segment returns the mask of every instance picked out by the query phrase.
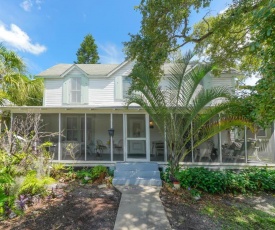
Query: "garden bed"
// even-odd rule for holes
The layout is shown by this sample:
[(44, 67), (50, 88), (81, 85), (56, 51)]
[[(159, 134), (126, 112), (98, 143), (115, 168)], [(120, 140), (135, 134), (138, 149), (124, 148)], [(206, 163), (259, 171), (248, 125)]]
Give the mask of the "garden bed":
[(88, 184), (84, 185), (80, 185), (79, 182), (71, 182), (65, 186), (58, 186), (62, 188), (54, 188), (53, 191), (55, 195), (46, 198), (42, 200), (37, 200), (33, 206), (28, 207), (23, 216), (19, 216), (15, 218), (6, 220), (0, 222), (0, 229), (6, 230), (11, 229), (64, 229), (68, 230), (79, 229), (102, 229), (109, 230), (113, 229), (119, 205), (121, 194), (114, 188), (112, 186), (108, 188), (104, 185)]
[(176, 230), (189, 229), (197, 230), (222, 229), (267, 229), (265, 230), (275, 229), (275, 198), (274, 194), (261, 193), (257, 195), (246, 196), (242, 195), (234, 196), (229, 194), (225, 195), (218, 195), (202, 194), (201, 199), (197, 201), (193, 199), (188, 190), (184, 190), (182, 189), (174, 191), (167, 187), (164, 187), (160, 193), (160, 197), (172, 228)]

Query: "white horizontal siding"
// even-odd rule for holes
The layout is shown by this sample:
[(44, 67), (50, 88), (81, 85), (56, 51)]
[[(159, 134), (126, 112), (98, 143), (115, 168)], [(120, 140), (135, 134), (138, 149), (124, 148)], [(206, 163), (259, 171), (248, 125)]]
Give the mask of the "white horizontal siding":
[(91, 105), (104, 102), (114, 102), (114, 79), (112, 78), (103, 78), (99, 79), (89, 79), (89, 105)]
[(44, 96), (44, 106), (61, 106), (62, 104), (62, 87), (63, 81), (62, 79), (58, 80), (52, 79), (45, 79), (44, 83), (45, 87)]

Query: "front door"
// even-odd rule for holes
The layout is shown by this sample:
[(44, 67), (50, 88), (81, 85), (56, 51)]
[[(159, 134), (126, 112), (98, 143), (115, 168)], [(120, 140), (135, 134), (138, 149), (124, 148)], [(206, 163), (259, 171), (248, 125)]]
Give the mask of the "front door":
[(149, 153), (147, 145), (148, 141), (146, 137), (148, 132), (147, 126), (148, 120), (147, 116), (144, 114), (128, 114), (126, 119), (126, 150), (127, 148), (126, 155), (126, 161), (148, 161), (149, 159)]

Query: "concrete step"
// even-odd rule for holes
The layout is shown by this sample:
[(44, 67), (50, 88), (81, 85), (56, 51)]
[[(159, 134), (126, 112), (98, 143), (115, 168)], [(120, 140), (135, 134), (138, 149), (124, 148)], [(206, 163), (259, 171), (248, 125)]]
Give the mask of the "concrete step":
[(162, 181), (159, 179), (137, 178), (124, 178), (120, 177), (118, 178), (114, 178), (112, 182), (114, 186), (115, 185), (139, 185), (152, 186), (156, 186), (161, 187), (162, 185)]
[(145, 171), (135, 170), (127, 171), (115, 170), (114, 173), (114, 177), (118, 177), (133, 178), (137, 177), (146, 178), (154, 178), (159, 179), (160, 177), (160, 171)]
[(162, 186), (162, 182), (160, 178), (160, 172), (158, 168), (158, 164), (154, 162), (120, 162), (116, 163), (116, 169), (114, 172), (113, 185), (136, 185), (157, 186)]
[(148, 171), (158, 171), (158, 163), (152, 162), (117, 162), (116, 165), (116, 170), (121, 171), (129, 171), (133, 170)]

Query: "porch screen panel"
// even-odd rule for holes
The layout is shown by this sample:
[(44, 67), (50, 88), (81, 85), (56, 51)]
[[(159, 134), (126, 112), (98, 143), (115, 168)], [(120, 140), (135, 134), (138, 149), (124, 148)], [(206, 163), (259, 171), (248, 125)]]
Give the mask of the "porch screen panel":
[(150, 134), (150, 161), (157, 161), (161, 162), (164, 161), (165, 150), (165, 146), (163, 134), (161, 134), (159, 129), (158, 128), (150, 118), (149, 120), (149, 124), (150, 130), (149, 128)]
[(143, 114), (128, 114), (127, 117), (127, 158), (130, 159), (138, 159), (143, 160), (147, 158), (146, 145), (146, 129), (145, 125), (146, 125), (145, 119), (145, 115)]
[(43, 135), (42, 142), (51, 142), (52, 144), (52, 146), (46, 149), (51, 155), (52, 159), (57, 160), (58, 160), (58, 154), (59, 144), (58, 140), (59, 136), (59, 118), (58, 114), (41, 114), (42, 128)]
[[(91, 117), (92, 118), (90, 131), (92, 137), (88, 138), (87, 143), (91, 142), (91, 150), (89, 150), (87, 154), (87, 158), (88, 160), (97, 161), (110, 161), (111, 159), (111, 143), (108, 131), (111, 127), (110, 126), (110, 114), (95, 114), (91, 115), (87, 115), (87, 117)], [(94, 150), (93, 148), (94, 145)]]
[(124, 145), (123, 128), (123, 115), (121, 114), (113, 114), (113, 126), (114, 130), (113, 145), (113, 160), (116, 161), (123, 161), (124, 159)]
[(268, 127), (264, 128), (258, 128), (257, 132), (256, 133), (252, 133), (252, 132), (248, 130), (247, 132), (247, 136), (248, 142), (252, 142), (252, 149), (250, 150), (248, 145), (248, 163), (263, 163), (261, 164), (270, 163), (274, 163), (275, 161), (275, 155), (274, 157), (275, 152), (274, 145), (275, 147), (274, 134), (274, 124), (270, 124)]
[(232, 128), (225, 130), (221, 132), (221, 136), (222, 156), (222, 162), (225, 163), (245, 163), (246, 161), (246, 154), (245, 145), (247, 145), (248, 152), (252, 146), (250, 142), (246, 144), (245, 137), (245, 128), (243, 127), (237, 127), (239, 128), (232, 127)]
[(83, 124), (85, 120), (85, 115), (83, 114), (62, 114), (61, 121), (61, 128), (62, 132), (61, 141), (61, 159), (64, 160), (85, 160), (85, 130)]

